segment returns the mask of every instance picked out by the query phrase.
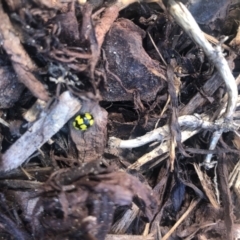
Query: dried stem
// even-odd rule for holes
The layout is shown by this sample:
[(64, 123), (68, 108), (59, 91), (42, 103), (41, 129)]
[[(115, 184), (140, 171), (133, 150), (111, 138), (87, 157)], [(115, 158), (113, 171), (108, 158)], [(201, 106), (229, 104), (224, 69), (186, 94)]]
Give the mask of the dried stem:
[(66, 91), (59, 98), (58, 103), (51, 108), (48, 112), (43, 112), (41, 116), (25, 134), (20, 138), (2, 155), (1, 170), (6, 171), (19, 167), (27, 159), (39, 148), (46, 142), (55, 134), (59, 131), (66, 122), (78, 112), (81, 107), (79, 100), (73, 97), (70, 92)]
[(198, 200), (192, 201), (190, 205), (187, 210), (174, 225), (165, 236), (163, 236), (162, 240), (166, 240), (169, 239), (169, 238), (176, 229), (187, 217), (191, 212), (197, 205), (199, 203), (200, 199)]
[[(193, 129), (191, 130), (186, 130), (182, 131), (182, 143), (197, 133), (202, 129), (209, 129), (215, 130), (222, 129), (228, 131), (228, 130), (235, 131), (238, 127), (234, 124), (225, 123), (217, 122), (213, 123), (208, 121), (211, 116), (204, 116), (200, 117), (192, 116), (179, 116), (179, 122), (180, 126), (188, 127)], [(135, 139), (127, 140), (123, 140), (113, 137), (109, 139), (109, 147), (114, 150), (114, 148), (131, 148), (138, 147), (153, 141), (162, 141), (168, 139), (169, 133), (169, 126), (165, 125), (165, 126), (156, 129), (142, 136)], [(169, 151), (169, 146), (168, 141), (165, 141), (159, 146), (155, 148), (155, 149), (139, 158), (136, 162), (129, 166), (128, 169), (134, 169), (140, 171), (145, 164), (149, 164), (152, 160), (158, 158), (154, 164), (157, 164), (166, 159), (167, 155), (166, 155)], [(238, 106), (240, 106), (240, 96), (238, 99)]]
[(152, 236), (148, 236), (136, 235), (118, 235), (108, 234), (105, 239), (106, 240), (153, 240), (156, 239)]
[[(167, 6), (170, 13), (176, 21), (195, 42), (202, 48), (206, 55), (209, 59), (214, 65), (216, 67), (225, 83), (227, 89), (228, 97), (228, 101), (226, 110), (224, 114), (224, 121), (228, 121), (231, 120), (236, 107), (238, 92), (236, 83), (231, 71), (226, 60), (223, 55), (220, 44), (214, 48), (212, 46), (206, 39), (203, 33), (196, 22), (191, 14), (185, 6), (180, 2), (177, 3), (173, 0), (169, 0)], [(219, 130), (213, 134), (212, 138), (210, 142), (210, 150), (215, 149), (217, 143), (223, 131)], [(206, 167), (211, 169), (212, 165), (210, 163), (212, 155), (207, 155), (205, 161)]]
[(227, 108), (225, 112), (224, 117), (230, 120), (236, 108), (237, 99), (238, 95), (237, 86), (235, 82), (235, 78), (234, 78), (226, 60), (224, 57), (219, 44), (215, 49), (214, 49), (210, 43), (207, 40), (193, 17), (186, 7), (180, 2), (177, 3), (173, 0), (168, 0), (168, 9), (170, 13), (176, 21), (185, 31), (203, 50), (211, 62), (212, 62), (219, 72), (224, 81), (227, 88), (228, 96), (228, 101)]
[[(112, 148), (116, 147), (119, 148), (134, 148), (139, 147), (151, 142), (156, 141), (162, 142), (163, 140), (168, 138), (169, 134), (169, 127), (170, 126), (166, 125), (165, 126), (155, 129), (140, 137), (134, 139), (126, 140), (122, 140), (118, 138), (114, 137), (110, 137), (109, 142), (109, 146)], [(183, 116), (179, 117), (178, 122), (181, 127), (190, 128), (194, 130), (199, 129), (215, 130), (228, 131), (235, 131), (238, 127), (234, 125), (228, 124), (223, 124), (219, 122), (214, 122), (216, 123), (210, 122), (208, 121), (209, 117), (208, 116), (204, 116), (200, 117), (201, 116), (186, 115), (188, 116)]]

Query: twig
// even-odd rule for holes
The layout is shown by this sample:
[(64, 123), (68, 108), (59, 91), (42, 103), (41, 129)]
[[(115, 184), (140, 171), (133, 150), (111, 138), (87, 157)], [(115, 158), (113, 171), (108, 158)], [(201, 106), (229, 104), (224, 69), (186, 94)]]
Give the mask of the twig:
[(153, 240), (155, 239), (154, 236), (150, 235), (150, 236), (132, 235), (118, 235), (108, 234), (105, 239), (106, 240)]
[[(34, 176), (35, 179), (37, 180), (41, 179), (41, 176), (46, 176), (50, 175), (51, 172), (52, 174), (53, 168), (51, 167), (33, 167), (35, 168), (31, 168), (27, 169), (28, 173), (29, 173)], [(20, 169), (15, 169), (11, 171), (5, 172), (1, 172), (0, 176), (0, 180), (5, 179), (3, 180), (9, 179), (13, 179), (19, 178), (24, 179), (25, 177), (25, 175), (21, 169), (19, 168)]]
[[(219, 45), (220, 43), (216, 38), (208, 34), (203, 32), (206, 39), (210, 42), (216, 45)], [(222, 44), (222, 47), (227, 50), (229, 51), (233, 51), (233, 49), (228, 46), (224, 44)]]
[[(221, 130), (215, 131), (212, 136), (210, 142), (209, 150), (214, 150), (223, 132), (222, 128)], [(203, 165), (204, 165), (206, 169), (210, 169), (214, 167), (216, 162), (211, 162), (211, 160), (213, 155), (214, 154), (210, 153), (208, 154), (207, 154), (204, 160)]]
[(9, 123), (7, 123), (4, 119), (0, 118), (0, 123), (5, 126), (8, 127), (9, 127)]
[(238, 161), (231, 173), (229, 175), (228, 182), (229, 188), (233, 188), (237, 196), (238, 200), (240, 200), (240, 160), (238, 160)]
[[(150, 132), (143, 136), (136, 139), (127, 140), (123, 140), (113, 137), (109, 139), (109, 147), (114, 150), (114, 148), (129, 147), (131, 148), (141, 146), (144, 144), (154, 141), (158, 141), (161, 140), (166, 139), (169, 134), (168, 129), (169, 129), (167, 125), (156, 129)], [(214, 123), (208, 122), (209, 116), (205, 116), (201, 121), (199, 117), (191, 116), (183, 116), (179, 117), (180, 123), (179, 121), (180, 126), (186, 126), (194, 128), (198, 130), (192, 130), (182, 131), (182, 143), (200, 131), (202, 127), (206, 129), (217, 128), (221, 128), (225, 129), (224, 124), (226, 127), (226, 129), (229, 129), (227, 123), (222, 124), (219, 122)], [(155, 149), (139, 158), (136, 162), (129, 166), (128, 169), (135, 169), (139, 171), (145, 171), (141, 168), (146, 164), (149, 164), (152, 160), (158, 158), (153, 165), (155, 165), (166, 159), (167, 155), (165, 154), (169, 151), (168, 142), (169, 141), (165, 141), (159, 146), (155, 148)], [(240, 107), (240, 96), (238, 99), (238, 104)], [(233, 123), (232, 129), (233, 131), (235, 127)], [(191, 120), (189, 121), (184, 121), (185, 120)]]
[[(165, 154), (169, 152), (169, 142), (167, 141), (163, 143), (160, 146), (155, 148), (155, 149), (139, 158), (136, 162), (129, 166), (128, 167), (129, 171), (131, 168), (132, 170), (134, 169), (138, 171), (143, 171), (147, 169), (143, 169), (143, 167), (145, 164), (149, 164), (153, 159), (159, 158), (160, 159), (155, 160), (153, 165), (148, 168), (147, 170), (148, 170), (166, 159), (167, 155)], [(199, 130), (192, 131), (192, 130), (190, 131), (183, 131), (182, 133), (182, 137), (181, 139), (183, 143), (185, 141), (196, 134)]]
[[(225, 83), (227, 89), (228, 95), (228, 101), (226, 110), (223, 117), (222, 121), (229, 121), (231, 120), (236, 107), (238, 92), (236, 83), (227, 62), (222, 53), (220, 45), (219, 45), (214, 49), (210, 43), (206, 39), (203, 33), (187, 8), (180, 2), (177, 3), (173, 0), (168, 0), (168, 9), (170, 13), (176, 21), (186, 32), (203, 50), (211, 62), (212, 62), (219, 72)], [(214, 149), (222, 133), (222, 130), (220, 130), (213, 134), (210, 145), (210, 150)], [(211, 168), (213, 166), (210, 163), (212, 155), (207, 155), (205, 162), (207, 168)]]
[(227, 88), (228, 96), (228, 102), (224, 117), (230, 120), (235, 110), (238, 95), (237, 86), (235, 82), (235, 79), (232, 74), (227, 62), (222, 53), (221, 49), (219, 45), (214, 49), (211, 44), (207, 41), (198, 25), (193, 17), (186, 7), (180, 2), (177, 3), (173, 0), (168, 0), (168, 9), (170, 13), (176, 21), (186, 32), (203, 50), (211, 62), (212, 62), (219, 72), (224, 81)]
[[(221, 130), (214, 132), (211, 138), (210, 143), (209, 150), (214, 150), (221, 136), (223, 131)], [(203, 163), (206, 169), (210, 169), (214, 167), (214, 164), (217, 162), (211, 162), (211, 161), (213, 154), (207, 154), (205, 158)], [(239, 85), (240, 78), (240, 74), (236, 79), (236, 85)], [(224, 114), (224, 110), (223, 108), (219, 115), (220, 116), (222, 116)], [(225, 98), (227, 94), (226, 94), (224, 98), (223, 97), (223, 102), (227, 100)], [(220, 120), (221, 122), (221, 119)]]
[(166, 240), (169, 239), (169, 238), (176, 229), (184, 220), (191, 212), (194, 209), (201, 199), (193, 201), (192, 201), (190, 205), (187, 210), (174, 225), (165, 236), (163, 236), (162, 240)]
[[(109, 146), (112, 148), (134, 148), (142, 146), (151, 142), (156, 141), (162, 142), (163, 140), (168, 138), (169, 134), (169, 127), (170, 126), (166, 125), (165, 126), (155, 129), (140, 137), (138, 137), (134, 139), (126, 140), (122, 140), (118, 138), (114, 137), (110, 137), (109, 140)], [(208, 121), (209, 117), (207, 116), (203, 116), (203, 117), (191, 115), (186, 115), (188, 116), (183, 116), (179, 117), (178, 122), (181, 127), (190, 128), (194, 130), (198, 129), (217, 130), (221, 129), (221, 131), (234, 131), (238, 129), (238, 126), (231, 124), (223, 124), (219, 122), (214, 122), (216, 123), (210, 122)]]
[(17, 179), (7, 179), (5, 180), (0, 180), (0, 187), (2, 188), (6, 188), (15, 189), (19, 190), (19, 188), (22, 189), (36, 189), (43, 185), (43, 183), (36, 181), (23, 180)]
[(158, 54), (165, 66), (167, 66), (167, 64), (159, 50), (154, 41), (150, 33), (148, 31), (147, 33), (154, 47)]
[(213, 180), (214, 186), (216, 197), (217, 202), (220, 206), (220, 195), (218, 185), (217, 170), (217, 163), (214, 168), (214, 176)]
[[(186, 238), (183, 239), (185, 240), (191, 240), (196, 236), (197, 232), (198, 232), (203, 229), (209, 227), (219, 224), (219, 220), (218, 222), (203, 224), (205, 225), (200, 225), (199, 228), (200, 229), (198, 229), (191, 234)], [(205, 238), (199, 238), (199, 240), (205, 240), (205, 239), (207, 240), (207, 238), (203, 237)]]
[(66, 90), (59, 98), (57, 104), (50, 109), (49, 112), (44, 112), (41, 116), (26, 133), (13, 144), (2, 156), (2, 160), (0, 170), (7, 171), (18, 167), (39, 148), (61, 129), (64, 124), (80, 110), (81, 104), (79, 100), (72, 96), (70, 92)]
[(138, 207), (133, 203), (131, 209), (128, 209), (121, 218), (116, 221), (111, 228), (111, 232), (117, 234), (124, 234), (132, 223), (137, 217), (140, 211)]
[(240, 160), (238, 160), (238, 161), (231, 173), (229, 175), (229, 181), (228, 179), (229, 183), (229, 188), (231, 188), (234, 184), (235, 180), (236, 181), (238, 174), (239, 176), (240, 170)]

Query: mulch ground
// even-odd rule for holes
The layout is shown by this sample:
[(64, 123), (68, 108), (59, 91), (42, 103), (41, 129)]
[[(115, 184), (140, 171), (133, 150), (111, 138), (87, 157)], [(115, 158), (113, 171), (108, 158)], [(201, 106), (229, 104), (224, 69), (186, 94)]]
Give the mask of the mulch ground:
[[(26, 239), (137, 240), (222, 239), (240, 239), (240, 151), (239, 118), (240, 100), (236, 99), (232, 115), (221, 121), (229, 109), (231, 94), (219, 70), (203, 49), (192, 39), (190, 31), (184, 30), (169, 10), (171, 1), (100, 0), (96, 1), (72, 0), (59, 1), (35, 0), (3, 0), (0, 4), (0, 137), (1, 144), (0, 175), (0, 239)], [(236, 88), (240, 83), (240, 5), (238, 1), (186, 1), (181, 1), (189, 10), (199, 25), (205, 37), (215, 49), (220, 47), (231, 73), (236, 80)], [(211, 147), (215, 133), (219, 133), (219, 140)], [(185, 12), (184, 5), (177, 3)]]

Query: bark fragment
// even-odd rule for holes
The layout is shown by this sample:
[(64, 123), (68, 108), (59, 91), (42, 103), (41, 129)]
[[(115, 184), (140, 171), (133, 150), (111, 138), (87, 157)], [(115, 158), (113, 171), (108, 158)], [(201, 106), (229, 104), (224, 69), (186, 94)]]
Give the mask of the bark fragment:
[(106, 56), (106, 60), (108, 65), (107, 69), (107, 79), (108, 77), (106, 88), (102, 90), (103, 99), (107, 101), (125, 101), (132, 100), (135, 92), (139, 92), (141, 100), (148, 101), (154, 100), (158, 91), (161, 91), (166, 85), (165, 80), (165, 72), (159, 67), (158, 63), (150, 58), (142, 47), (142, 40), (145, 36), (145, 34), (142, 30), (129, 20), (125, 19), (120, 19), (115, 23), (114, 23), (110, 31), (107, 35), (103, 46)]
[(45, 101), (49, 100), (49, 96), (43, 84), (39, 82), (32, 72), (37, 69), (36, 67), (26, 52), (21, 44), (19, 39), (14, 30), (7, 14), (4, 13), (2, 6), (0, 3), (0, 13), (1, 17), (0, 26), (0, 41), (2, 46), (7, 53), (12, 63), (14, 69), (19, 81), (23, 83), (32, 93), (35, 96), (40, 99)]

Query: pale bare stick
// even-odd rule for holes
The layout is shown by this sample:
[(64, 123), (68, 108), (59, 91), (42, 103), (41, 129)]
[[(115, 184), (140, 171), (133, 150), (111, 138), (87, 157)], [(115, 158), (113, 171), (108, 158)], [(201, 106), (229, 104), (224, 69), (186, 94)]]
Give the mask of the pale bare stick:
[(228, 119), (231, 119), (236, 107), (238, 92), (236, 83), (231, 71), (219, 45), (215, 48), (209, 43), (193, 17), (186, 7), (180, 2), (177, 3), (173, 0), (168, 0), (168, 10), (174, 19), (193, 40), (198, 46), (202, 48), (208, 58), (212, 62), (219, 72), (225, 83), (227, 89), (228, 95), (228, 101), (227, 108), (225, 112), (224, 117)]
[[(207, 40), (193, 17), (186, 7), (180, 2), (177, 3), (173, 0), (169, 0), (167, 4), (168, 10), (174, 19), (195, 42), (198, 46), (202, 48), (208, 58), (214, 65), (216, 67), (225, 83), (227, 89), (228, 97), (228, 101), (226, 110), (223, 117), (222, 122), (231, 120), (236, 107), (238, 94), (237, 86), (234, 78), (226, 60), (222, 52), (220, 44), (213, 48), (211, 44)], [(220, 131), (214, 133), (210, 142), (210, 148), (211, 150), (215, 149), (217, 143), (222, 134), (222, 130), (218, 130)], [(207, 169), (213, 167), (213, 164), (211, 164), (211, 159), (212, 155), (207, 155), (204, 161)]]
[[(142, 136), (138, 137), (134, 139), (126, 140), (122, 140), (118, 138), (114, 137), (110, 137), (108, 145), (109, 143), (110, 148), (134, 148), (142, 146), (151, 142), (156, 141), (162, 142), (164, 140), (168, 139), (169, 133), (169, 127), (170, 126), (166, 125), (165, 126), (155, 129)], [(185, 115), (187, 116), (183, 116), (179, 117), (178, 121), (180, 126), (190, 129), (194, 130), (198, 129), (213, 130), (230, 131), (234, 131), (238, 129), (238, 126), (233, 124), (224, 124), (220, 122), (212, 122), (208, 121), (209, 117), (210, 116), (204, 116)]]
[(5, 171), (17, 168), (23, 163), (38, 149), (62, 128), (64, 124), (80, 110), (81, 106), (81, 102), (77, 98), (73, 97), (68, 90), (60, 95), (57, 103), (51, 109), (46, 112), (43, 112), (40, 117), (27, 132), (22, 135), (2, 156), (2, 160), (0, 170)]
[(106, 240), (153, 240), (155, 239), (154, 236), (150, 235), (149, 236), (135, 235), (121, 235), (117, 234), (117, 235), (112, 234), (108, 234), (105, 239)]
[[(169, 151), (169, 143), (170, 142), (166, 141), (159, 146), (155, 148), (155, 149), (139, 158), (137, 161), (129, 166), (128, 167), (129, 171), (130, 169), (134, 169), (138, 171), (142, 171), (146, 170), (147, 169), (142, 169), (145, 164), (149, 164), (153, 159), (157, 158), (159, 159), (155, 160), (154, 165), (158, 164), (163, 161), (166, 160), (167, 155), (166, 155)], [(193, 130), (195, 131), (189, 130), (182, 132), (182, 136), (181, 141), (183, 142), (185, 141), (196, 134), (200, 130)], [(150, 169), (148, 168), (147, 168), (148, 171)]]
[[(188, 139), (193, 136), (197, 133), (202, 129), (209, 129), (217, 124), (214, 128), (218, 126), (217, 128), (222, 128), (227, 130), (229, 126), (235, 132), (235, 127), (238, 128), (238, 126), (234, 124), (223, 123), (217, 122), (215, 123), (209, 122), (210, 116), (204, 116), (200, 117), (192, 116), (183, 116), (179, 118), (179, 122), (180, 126), (186, 126), (190, 127), (191, 125), (192, 130), (186, 130), (182, 131), (182, 143)], [(169, 136), (169, 127), (166, 125), (162, 127), (154, 130), (146, 134), (139, 139), (123, 140), (115, 138), (109, 138), (109, 147), (113, 150), (122, 146), (131, 148), (144, 145), (145, 144), (153, 141), (157, 141), (167, 140), (167, 136)], [(142, 168), (145, 164), (149, 164), (152, 160), (157, 158), (154, 163), (155, 165), (166, 159), (166, 155), (169, 150), (168, 141), (165, 141), (159, 146), (155, 148), (155, 149), (139, 158), (136, 162), (129, 166), (128, 169), (134, 169), (144, 171)], [(238, 102), (237, 106), (240, 106), (240, 95), (238, 98)], [(192, 129), (197, 128), (194, 130)]]
[[(212, 136), (210, 141), (209, 150), (214, 150), (223, 132), (223, 130), (221, 129), (218, 131), (214, 132)], [(213, 168), (216, 162), (213, 162), (211, 161), (213, 154), (207, 154), (205, 158), (203, 163), (206, 169), (210, 169)], [(240, 74), (236, 79), (236, 85), (238, 85), (240, 80)], [(224, 114), (223, 108), (221, 112), (220, 111), (220, 116)], [(226, 95), (228, 95), (227, 93), (223, 99), (224, 102)], [(221, 118), (220, 121), (221, 123)]]

